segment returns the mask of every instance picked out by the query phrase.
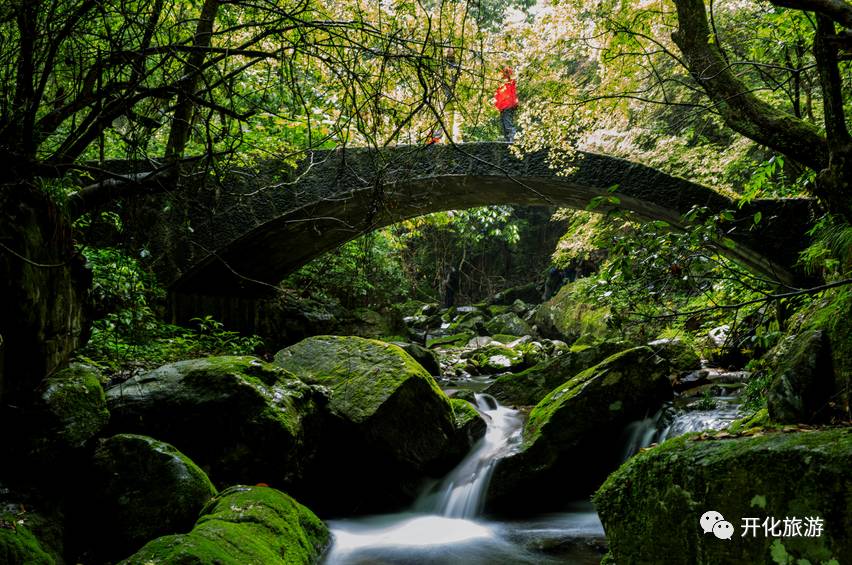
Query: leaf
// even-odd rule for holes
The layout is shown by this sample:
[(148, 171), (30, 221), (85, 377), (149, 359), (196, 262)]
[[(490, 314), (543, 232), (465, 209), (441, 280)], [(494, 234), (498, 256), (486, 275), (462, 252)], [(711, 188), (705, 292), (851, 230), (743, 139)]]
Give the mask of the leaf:
[(755, 225), (759, 224), (762, 218), (762, 213), (759, 211), (754, 214), (753, 219)]

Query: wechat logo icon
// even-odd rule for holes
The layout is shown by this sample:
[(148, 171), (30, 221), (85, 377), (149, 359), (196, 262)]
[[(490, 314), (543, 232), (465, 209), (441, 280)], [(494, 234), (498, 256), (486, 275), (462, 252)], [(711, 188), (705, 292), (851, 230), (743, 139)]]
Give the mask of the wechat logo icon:
[(734, 528), (732, 524), (724, 519), (721, 513), (714, 511), (707, 511), (700, 517), (700, 524), (702, 529), (705, 534), (712, 532), (718, 539), (730, 540), (734, 532)]

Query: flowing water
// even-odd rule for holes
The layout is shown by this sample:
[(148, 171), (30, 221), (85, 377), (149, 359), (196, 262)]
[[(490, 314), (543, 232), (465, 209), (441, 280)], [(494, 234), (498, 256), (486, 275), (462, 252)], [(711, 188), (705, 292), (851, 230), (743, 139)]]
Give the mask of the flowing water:
[(487, 422), (487, 432), (458, 466), (417, 500), (411, 512), (333, 521), (329, 522), (334, 538), (333, 545), (325, 559), (325, 564), (449, 564), (492, 565), (565, 563), (579, 565), (599, 563), (600, 549), (587, 541), (603, 538), (602, 526), (590, 504), (581, 505), (566, 512), (518, 522), (497, 522), (482, 519), (481, 512), (491, 475), (498, 460), (512, 453), (521, 442), (522, 417), (517, 411), (500, 405), (489, 395), (476, 394), (477, 407)]
[(632, 423), (625, 429), (623, 441), (622, 460), (626, 460), (641, 449), (687, 433), (711, 430), (721, 430), (727, 428), (733, 421), (741, 416), (737, 397), (723, 396), (714, 398), (713, 408), (688, 408), (668, 403), (652, 416)]
[[(487, 423), (486, 433), (461, 463), (442, 480), (428, 488), (408, 512), (329, 521), (334, 541), (324, 560), (325, 565), (544, 565), (552, 564), (589, 565), (600, 563), (604, 541), (604, 530), (590, 502), (580, 502), (565, 506), (567, 511), (518, 521), (485, 520), (480, 514), (492, 472), (499, 459), (512, 453), (521, 443), (522, 417), (518, 411), (502, 406), (486, 394), (475, 394), (477, 406)], [(623, 461), (642, 448), (691, 431), (724, 429), (740, 414), (735, 397), (717, 397), (712, 409), (669, 403), (654, 415), (627, 426), (622, 444)]]

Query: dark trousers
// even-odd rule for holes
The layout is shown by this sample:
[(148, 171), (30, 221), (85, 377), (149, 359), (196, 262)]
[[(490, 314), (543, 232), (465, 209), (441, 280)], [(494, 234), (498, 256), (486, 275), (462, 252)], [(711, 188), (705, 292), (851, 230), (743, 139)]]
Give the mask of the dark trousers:
[(516, 133), (516, 129), (514, 125), (514, 116), (516, 108), (509, 108), (502, 111), (500, 115), (500, 121), (503, 134), (505, 141), (512, 143)]

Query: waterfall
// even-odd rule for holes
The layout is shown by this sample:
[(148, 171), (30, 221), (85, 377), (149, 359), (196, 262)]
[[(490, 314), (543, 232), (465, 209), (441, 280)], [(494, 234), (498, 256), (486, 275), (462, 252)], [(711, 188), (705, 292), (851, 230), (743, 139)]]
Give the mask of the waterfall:
[(460, 464), (444, 478), (437, 489), (437, 496), (433, 494), (429, 495), (429, 501), (419, 505), (430, 513), (453, 518), (473, 518), (481, 512), (490, 480), (497, 461), (515, 451), (520, 444), (522, 419), (518, 411), (502, 406), (492, 397), (486, 394), (476, 394), (475, 398), (478, 409), (486, 421), (487, 428), (486, 432)]
[(708, 409), (688, 409), (678, 408), (670, 403), (666, 404), (654, 415), (631, 423), (625, 429), (623, 436), (622, 461), (626, 460), (643, 448), (691, 432), (711, 430), (721, 430), (727, 428), (736, 418), (740, 417), (739, 406), (735, 397), (717, 397), (715, 407)]

